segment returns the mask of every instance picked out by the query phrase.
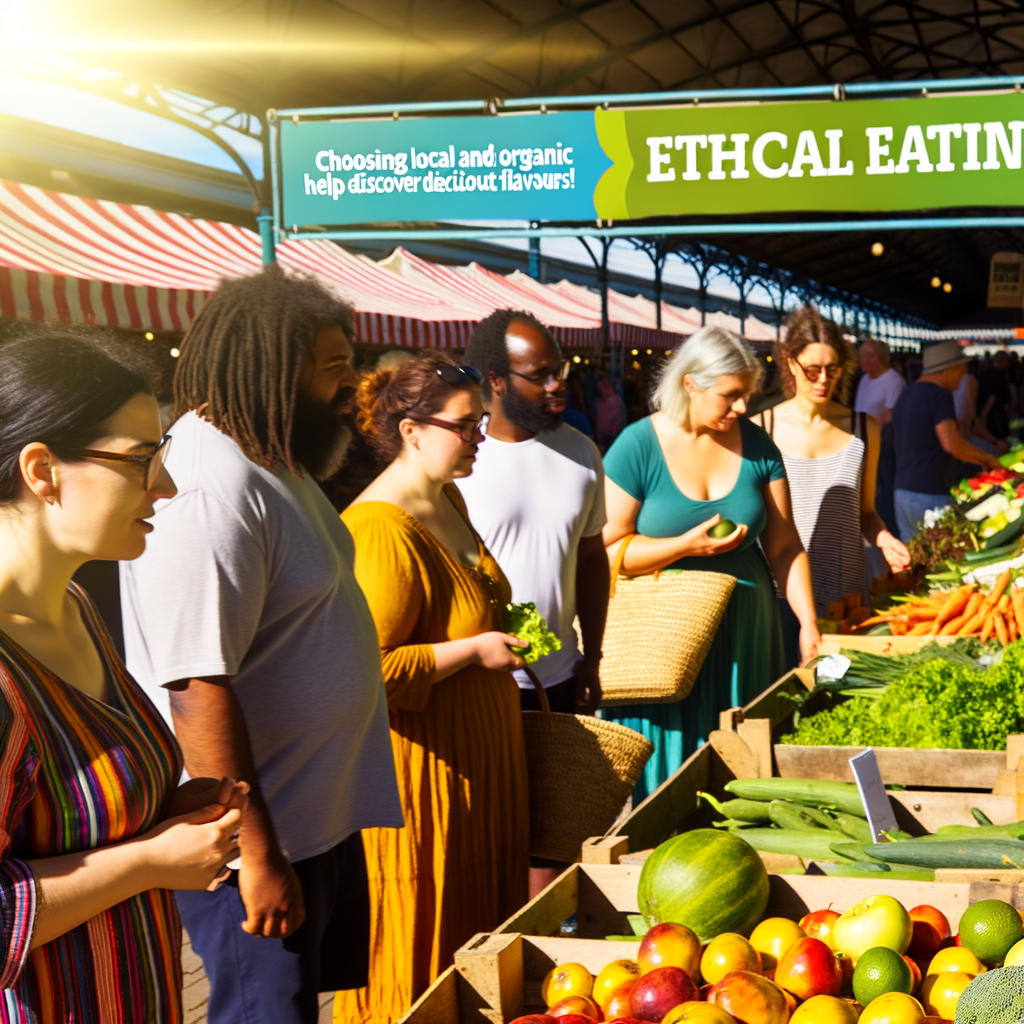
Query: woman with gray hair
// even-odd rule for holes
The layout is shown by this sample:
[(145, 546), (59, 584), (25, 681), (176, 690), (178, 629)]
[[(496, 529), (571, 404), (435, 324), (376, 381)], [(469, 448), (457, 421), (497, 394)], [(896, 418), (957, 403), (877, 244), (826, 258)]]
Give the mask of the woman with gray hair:
[[(717, 327), (705, 327), (688, 339), (665, 367), (653, 397), (654, 414), (626, 428), (605, 458), (607, 522), (603, 537), (611, 560), (622, 542), (632, 534), (622, 570), (632, 576), (667, 568), (713, 571), (734, 575), (739, 582), (690, 696), (676, 703), (627, 705), (604, 709), (601, 716), (644, 733), (656, 746), (633, 797), (640, 800), (669, 777), (718, 725), (720, 711), (747, 703), (786, 670), (773, 573), (800, 621), (800, 654), (805, 661), (815, 655), (819, 641), (808, 560), (791, 517), (789, 493), (781, 455), (766, 433), (745, 418), (749, 398), (760, 378), (761, 367), (754, 352), (738, 336)], [(712, 530), (725, 519), (738, 525), (726, 537), (712, 536)]]

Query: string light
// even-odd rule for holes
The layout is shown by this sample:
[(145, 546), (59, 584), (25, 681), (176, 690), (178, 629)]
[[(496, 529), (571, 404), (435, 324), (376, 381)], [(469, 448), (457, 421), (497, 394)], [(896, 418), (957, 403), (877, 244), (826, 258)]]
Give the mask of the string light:
[(630, 353), (634, 356), (638, 355), (638, 350), (636, 349), (632, 349)]
[(875, 241), (871, 247), (871, 254), (876, 257), (881, 256), (884, 252), (884, 244), (879, 241)]
[(951, 283), (947, 282), (942, 285), (943, 291), (947, 294), (951, 292), (952, 288)]
[(652, 349), (648, 349), (647, 348), (646, 353), (648, 356), (652, 355)]
[(170, 349), (170, 354), (172, 358), (178, 358), (180, 355), (180, 350), (175, 347)]
[(931, 280), (931, 286), (934, 288), (939, 288), (942, 284), (941, 280), (938, 276), (934, 276)]
[(574, 364), (578, 364), (577, 365), (581, 363), (581, 358), (579, 355), (575, 355), (572, 360)]
[(154, 333), (147, 331), (144, 336), (146, 341), (154, 341)]

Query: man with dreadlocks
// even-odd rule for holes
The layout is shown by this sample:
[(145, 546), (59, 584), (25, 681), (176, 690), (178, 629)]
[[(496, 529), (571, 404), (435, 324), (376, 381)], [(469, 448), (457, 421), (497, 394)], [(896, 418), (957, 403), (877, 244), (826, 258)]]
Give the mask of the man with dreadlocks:
[(316, 483), (339, 469), (352, 435), (344, 422), (358, 381), (351, 365), (352, 311), (311, 279), (287, 276), (273, 265), (254, 277), (220, 284), (185, 336), (175, 382), (175, 417), (168, 467), (178, 481), (178, 496), (158, 503), (145, 558), (120, 565), (127, 664), (173, 724), (191, 775), (242, 779), (251, 785), (249, 809), (240, 829), (241, 860), (224, 885), (212, 892), (177, 893), (182, 920), (211, 982), (208, 1024), (315, 1024), (319, 992), (362, 987), (367, 980), (370, 911), (361, 828), (402, 826), (375, 625), (354, 576), (352, 537)]
[[(457, 479), (472, 522), (510, 581), (513, 602), (534, 602), (550, 628), (561, 640), (561, 649), (538, 660), (534, 669), (546, 691), (552, 711), (592, 714), (601, 699), (599, 668), (609, 589), (609, 566), (601, 535), (605, 523), (604, 478), (601, 457), (594, 442), (563, 421), (568, 363), (563, 362), (559, 346), (547, 328), (528, 313), (507, 309), (494, 312), (475, 327), (465, 358), (483, 374), (483, 395), (491, 418), (472, 475)], [(531, 857), (530, 898), (550, 883), (567, 865)], [(539, 701), (529, 677), (520, 670), (516, 674), (523, 709), (540, 710)], [(578, 615), (584, 650), (580, 651), (573, 623)]]

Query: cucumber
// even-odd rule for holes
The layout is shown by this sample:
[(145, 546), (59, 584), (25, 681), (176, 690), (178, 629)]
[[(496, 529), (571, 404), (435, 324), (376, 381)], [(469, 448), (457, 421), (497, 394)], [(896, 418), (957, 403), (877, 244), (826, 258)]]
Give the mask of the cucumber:
[(1009, 557), (1016, 551), (1017, 545), (1017, 541), (1016, 541), (994, 548), (987, 547), (983, 549), (975, 551), (967, 551), (961, 556), (964, 562), (973, 564), (986, 561), (991, 558), (997, 558), (1003, 556)]
[(875, 838), (868, 823), (862, 818), (854, 815), (838, 814), (835, 819), (836, 824), (842, 832), (853, 839), (862, 843), (873, 843)]
[(836, 841), (831, 844), (831, 850), (840, 856), (855, 861), (881, 865), (885, 862), (865, 852), (865, 844), (847, 841)]
[(994, 824), (988, 816), (983, 811), (976, 807), (971, 807), (971, 813), (980, 826), (991, 826)]
[(727, 818), (726, 819), (712, 822), (713, 827), (717, 828), (740, 829), (749, 827), (758, 823), (745, 821), (739, 819)]
[(753, 800), (737, 799), (720, 802), (712, 795), (702, 791), (697, 792), (698, 801), (705, 801), (711, 805), (713, 809), (724, 816), (746, 822), (770, 822), (769, 802)]
[[(1006, 526), (998, 532), (984, 541), (982, 546), (985, 550), (990, 551), (995, 548), (1005, 546), (1011, 541), (1017, 538), (1024, 529), (1024, 515), (1020, 514), (1021, 509), (1010, 509), (1007, 514), (1008, 522)], [(1009, 512), (1015, 512), (1019, 514), (1013, 520), (1009, 520)]]
[(805, 813), (806, 809), (785, 801), (772, 801), (770, 805), (770, 815), (772, 823), (782, 829), (815, 832), (821, 832), (825, 829)]
[(846, 857), (835, 853), (831, 848), (835, 834), (822, 829), (811, 832), (798, 830), (771, 828), (751, 828), (753, 829), (730, 830), (732, 834), (745, 841), (756, 850), (763, 852), (794, 855), (806, 860), (849, 861)]
[(820, 826), (840, 834), (846, 834), (838, 822), (838, 817), (814, 807), (803, 806), (799, 808), (803, 815)]
[(861, 817), (866, 817), (856, 784), (826, 781), (776, 778), (761, 778), (756, 779), (737, 779), (729, 781), (724, 787), (726, 791), (738, 797), (756, 800), (786, 800), (818, 807), (827, 806)]
[(999, 838), (983, 839), (945, 840), (926, 842), (907, 841), (896, 843), (873, 844), (865, 847), (865, 852), (881, 860), (931, 868), (977, 868), (1024, 869), (1024, 842), (1015, 839)]
[[(883, 865), (874, 865), (862, 863), (852, 864), (824, 864), (820, 866), (827, 876), (844, 877), (878, 877), (879, 882), (883, 881), (876, 871)], [(908, 869), (906, 870), (890, 870), (884, 877), (884, 882), (895, 881), (921, 881), (934, 882), (934, 870), (922, 869)]]

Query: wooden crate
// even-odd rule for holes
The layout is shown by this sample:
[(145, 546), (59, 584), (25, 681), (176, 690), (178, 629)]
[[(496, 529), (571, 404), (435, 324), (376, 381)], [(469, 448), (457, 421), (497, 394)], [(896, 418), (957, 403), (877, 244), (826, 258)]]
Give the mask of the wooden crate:
[[(614, 828), (608, 839), (625, 839), (625, 848), (598, 844), (590, 856), (603, 855), (613, 864), (623, 853), (651, 849), (675, 832), (708, 824), (712, 815), (697, 809), (698, 790), (722, 795), (722, 788), (729, 779), (778, 776), (852, 781), (847, 759), (863, 748), (790, 746), (775, 742), (790, 726), (794, 702), (786, 697), (813, 687), (813, 674), (808, 670), (795, 670), (782, 678), (747, 706), (722, 712), (720, 729), (669, 778)], [(976, 824), (970, 809), (977, 806), (997, 825), (1024, 819), (1024, 736), (1010, 736), (1006, 752), (875, 748), (884, 782), (910, 787), (890, 794), (900, 827), (913, 834), (929, 833), (943, 824)], [(841, 642), (917, 641), (928, 638), (842, 637)], [(769, 865), (782, 866), (767, 858)]]
[[(539, 985), (549, 970), (558, 963), (578, 962), (596, 974), (607, 962), (624, 957), (635, 958), (640, 942), (605, 941), (603, 935), (629, 933), (627, 915), (638, 913), (637, 890), (640, 867), (624, 865), (575, 864), (494, 933), (478, 935), (457, 952), (454, 966), (437, 981), (398, 1024), (504, 1024), (523, 1013), (543, 1011)], [(965, 908), (981, 899), (1002, 898), (1024, 909), (1024, 885), (1015, 880), (1024, 873), (939, 883), (840, 878), (816, 875), (796, 876), (770, 875), (770, 901), (765, 916), (783, 916), (798, 919), (806, 912), (830, 905), (841, 912), (861, 899), (880, 892), (894, 896), (908, 907), (928, 903), (943, 911), (955, 927)], [(580, 938), (559, 938), (554, 935), (562, 921), (576, 914)]]

